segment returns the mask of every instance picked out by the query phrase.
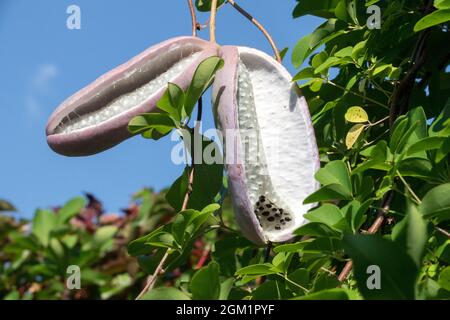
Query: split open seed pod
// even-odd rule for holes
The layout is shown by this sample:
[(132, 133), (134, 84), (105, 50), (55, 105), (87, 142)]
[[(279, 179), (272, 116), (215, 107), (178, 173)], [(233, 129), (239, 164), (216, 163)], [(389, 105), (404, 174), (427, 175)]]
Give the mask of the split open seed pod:
[(183, 89), (187, 88), (196, 69), (200, 62), (209, 57), (217, 54), (217, 46), (203, 40), (193, 37), (178, 37), (163, 42), (148, 49), (124, 64), (110, 71), (63, 102), (50, 117), (46, 129), (48, 145), (56, 152), (68, 156), (83, 156), (95, 154), (110, 148), (132, 136), (127, 129), (127, 125), (132, 118), (140, 114), (156, 111), (156, 104), (166, 89), (168, 81), (174, 83)]
[(251, 48), (226, 46), (221, 48), (221, 54), (225, 62), (224, 68), (217, 73), (213, 88), (213, 99), (217, 124), (223, 135), (226, 166), (228, 174), (232, 200), (237, 221), (243, 234), (252, 241), (259, 244), (286, 241), (293, 237), (292, 232), (305, 222), (304, 215), (312, 205), (304, 205), (302, 201), (319, 187), (314, 175), (320, 166), (316, 141), (307, 104), (297, 85), (291, 82), (292, 77), (284, 67), (267, 54)]

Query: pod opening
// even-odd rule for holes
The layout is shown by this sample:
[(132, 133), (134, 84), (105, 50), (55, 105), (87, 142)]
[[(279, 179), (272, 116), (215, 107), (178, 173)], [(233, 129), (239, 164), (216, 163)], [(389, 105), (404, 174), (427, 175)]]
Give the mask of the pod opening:
[(284, 241), (291, 237), (294, 230), (304, 223), (303, 215), (312, 205), (303, 205), (303, 200), (318, 187), (314, 175), (318, 167), (314, 133), (310, 123), (309, 112), (304, 110), (306, 103), (291, 82), (291, 78), (285, 69), (255, 50), (240, 47), (239, 54), (236, 97), (237, 105), (237, 117), (241, 140), (242, 158), (247, 195), (253, 211), (259, 222), (260, 232), (270, 241)]
[(101, 124), (145, 103), (148, 99), (160, 91), (164, 89), (167, 83), (172, 81), (181, 75), (184, 71), (201, 53), (202, 47), (189, 44), (188, 46), (174, 46), (167, 51), (164, 55), (160, 54), (150, 59), (139, 61), (121, 77), (113, 80), (110, 84), (89, 97), (82, 103), (77, 106), (67, 114), (62, 115), (61, 119), (54, 130), (55, 134), (68, 134)]

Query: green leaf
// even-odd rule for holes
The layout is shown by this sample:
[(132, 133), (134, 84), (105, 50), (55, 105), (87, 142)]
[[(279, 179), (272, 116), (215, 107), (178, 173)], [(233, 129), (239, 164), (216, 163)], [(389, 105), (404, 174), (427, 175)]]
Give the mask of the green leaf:
[(289, 50), (289, 49), (290, 48), (287, 47), (283, 48), (280, 52), (280, 56), (282, 61), (283, 61), (286, 55)]
[(299, 72), (293, 77), (292, 81), (297, 81), (312, 78), (314, 77), (314, 70), (312, 67), (308, 67), (303, 69)]
[(189, 168), (185, 168), (182, 174), (172, 185), (169, 190), (166, 194), (166, 199), (171, 206), (177, 211), (181, 210), (184, 200), (189, 184), (189, 176), (190, 170)]
[(312, 50), (309, 45), (311, 38), (311, 34), (308, 34), (299, 40), (295, 46), (293, 50), (291, 59), (292, 63), (295, 68), (299, 68), (303, 63), (308, 56), (312, 53)]
[(65, 204), (62, 208), (58, 210), (57, 217), (57, 223), (60, 227), (63, 224), (67, 223), (70, 219), (78, 214), (84, 207), (86, 203), (85, 199), (81, 197), (77, 197), (77, 198), (72, 199)]
[(447, 267), (443, 270), (440, 273), (438, 282), (441, 287), (448, 291), (450, 291), (450, 266), (448, 267)]
[(343, 186), (339, 184), (330, 184), (323, 187), (306, 197), (303, 203), (305, 204), (314, 203), (322, 201), (339, 200), (352, 200), (352, 195), (348, 193), (348, 190)]
[(431, 136), (441, 136), (448, 137), (450, 134), (450, 98), (449, 98), (446, 103), (440, 114), (434, 120), (431, 126), (430, 125), (429, 134)]
[(329, 68), (340, 64), (342, 59), (337, 57), (330, 57), (325, 60), (325, 61), (315, 68), (315, 72), (318, 73), (324, 73), (322, 74), (328, 73), (328, 70)]
[(346, 289), (333, 288), (335, 289), (330, 289), (324, 290), (317, 292), (312, 293), (305, 296), (298, 296), (294, 298), (291, 299), (294, 300), (350, 300), (349, 294), (348, 294)]
[(421, 19), (415, 24), (414, 29), (415, 32), (418, 32), (424, 29), (446, 22), (450, 20), (450, 9), (442, 9), (433, 12), (427, 15)]
[(208, 263), (208, 266), (202, 268), (195, 273), (192, 278), (190, 284), (190, 290), (192, 293), (194, 300), (217, 300), (219, 297), (221, 288), (219, 276), (219, 266), (215, 261)]
[(233, 288), (234, 282), (234, 278), (228, 278), (220, 284), (220, 294), (218, 299), (221, 300), (227, 300), (231, 291)]
[(184, 292), (175, 288), (171, 287), (160, 287), (162, 288), (157, 288), (153, 289), (149, 292), (142, 296), (141, 300), (190, 300), (190, 296)]
[(404, 247), (409, 255), (414, 261), (419, 269), (421, 265), (422, 258), (424, 251), (426, 242), (428, 238), (427, 233), (427, 226), (422, 216), (419, 212), (416, 206), (412, 204), (408, 204), (408, 212), (405, 218), (393, 228), (392, 235), (393, 240)]
[(426, 137), (416, 142), (409, 146), (407, 150), (407, 155), (411, 155), (413, 154), (440, 148), (446, 139), (445, 137)]
[[(192, 222), (200, 213), (199, 211), (191, 209), (187, 209), (178, 213), (172, 225), (172, 234), (176, 242), (182, 247), (188, 239), (186, 238), (189, 236), (187, 228)], [(191, 232), (192, 232), (192, 230), (188, 230)]]
[(339, 232), (334, 229), (333, 229), (326, 224), (318, 222), (311, 222), (302, 226), (294, 231), (294, 235), (305, 236), (323, 237), (330, 238), (338, 238), (341, 236)]
[[(354, 266), (354, 273), (359, 290), (366, 299), (414, 299), (415, 295), (415, 286), (418, 273), (418, 268), (410, 256), (395, 243), (382, 238), (377, 235), (345, 235), (343, 242), (344, 248), (346, 252), (352, 259)], [(380, 289), (369, 289), (367, 284), (371, 282), (369, 278), (371, 275), (375, 276), (375, 274), (368, 274), (367, 270), (369, 266), (378, 266), (380, 269), (379, 277), (380, 275), (381, 285)]]
[(307, 219), (312, 222), (318, 222), (323, 223), (327, 225), (332, 228), (339, 223), (344, 219), (344, 215), (337, 206), (330, 204), (324, 204), (318, 208), (308, 212), (303, 216)]
[(101, 249), (107, 242), (113, 239), (115, 234), (117, 233), (118, 229), (116, 226), (104, 226), (97, 229), (92, 239), (93, 247)]
[(268, 263), (265, 263), (261, 264), (256, 264), (244, 267), (236, 271), (235, 275), (238, 276), (262, 276), (266, 275), (275, 274), (279, 272), (272, 264)]
[(45, 248), (49, 243), (51, 231), (56, 227), (57, 222), (57, 218), (55, 214), (51, 211), (47, 210), (38, 210), (35, 215), (33, 219), (32, 232), (37, 238)]
[(449, 9), (450, 7), (450, 0), (434, 0), (434, 4), (432, 5), (438, 9)]
[(334, 16), (334, 10), (340, 0), (333, 0), (311, 1), (305, 1), (303, 0), (298, 3), (294, 9), (293, 13), (293, 17), (296, 18), (309, 14), (324, 18), (330, 18)]
[(322, 168), (315, 174), (315, 178), (323, 185), (336, 184), (341, 185), (348, 195), (352, 195), (352, 186), (348, 169), (344, 161), (339, 160), (330, 162)]
[[(194, 172), (194, 182), (188, 205), (191, 208), (201, 210), (206, 206), (214, 202), (215, 196), (218, 194), (222, 187), (223, 181), (223, 173), (224, 167), (222, 163), (216, 163), (209, 164), (204, 161), (200, 164), (196, 164)], [(208, 150), (212, 150), (211, 158), (216, 158), (216, 153), (220, 152), (219, 148), (216, 142), (209, 140), (203, 142), (204, 145), (203, 150), (204, 150), (203, 154), (208, 153)], [(217, 156), (221, 158), (221, 155)]]
[(342, 58), (346, 57), (350, 57), (352, 56), (353, 48), (352, 46), (348, 46), (342, 49), (341, 49), (334, 54), (334, 56)]
[(146, 138), (153, 139), (157, 140), (168, 134), (171, 130), (175, 128), (175, 124), (169, 114), (155, 113), (146, 113), (132, 118), (128, 125), (128, 129), (130, 133), (135, 134), (142, 134)]
[(423, 214), (424, 218), (428, 219), (433, 218), (437, 218), (439, 221), (448, 220), (450, 219), (450, 196), (449, 198), (450, 190), (450, 183), (446, 183), (438, 186), (428, 191), (422, 200), (422, 202), (419, 207), (419, 211)]
[[(197, 9), (201, 12), (207, 12), (211, 11), (211, 0), (196, 0), (195, 3)], [(222, 5), (224, 4), (225, 0), (218, 0), (217, 5), (218, 8)]]
[(188, 89), (187, 89), (184, 108), (185, 108), (185, 114), (189, 117), (192, 112), (194, 107), (199, 99), (212, 83), (214, 76), (217, 71), (223, 67), (224, 63), (223, 59), (217, 56), (213, 56), (206, 59), (199, 64), (193, 76), (192, 80)]
[(362, 54), (365, 51), (367, 43), (367, 40), (359, 42), (355, 45), (352, 52), (352, 56), (354, 59), (358, 59)]
[(148, 234), (144, 236), (134, 240), (129, 243), (127, 250), (129, 255), (134, 256), (150, 254), (153, 248), (157, 246), (158, 247), (171, 247), (173, 240), (173, 236), (169, 234), (165, 228), (168, 228), (165, 226), (161, 226)]
[(185, 97), (184, 91), (177, 85), (169, 82), (167, 90), (165, 91), (163, 95), (157, 103), (157, 107), (162, 110), (168, 113), (175, 122), (181, 122), (181, 119), (185, 117), (183, 114), (184, 101)]

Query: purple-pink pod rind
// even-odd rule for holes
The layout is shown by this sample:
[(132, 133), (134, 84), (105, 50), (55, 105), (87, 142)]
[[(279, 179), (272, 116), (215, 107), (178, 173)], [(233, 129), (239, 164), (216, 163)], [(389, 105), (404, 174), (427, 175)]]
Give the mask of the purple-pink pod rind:
[[(213, 103), (215, 103), (214, 109), (216, 121), (219, 128), (224, 131), (230, 129), (234, 132), (237, 132), (238, 126), (238, 116), (237, 99), (236, 95), (238, 82), (238, 73), (237, 71), (239, 56), (238, 48), (234, 46), (222, 46), (220, 52), (221, 56), (225, 62), (224, 66), (216, 75), (212, 90)], [(262, 245), (266, 243), (262, 228), (260, 226), (257, 218), (253, 212), (251, 203), (247, 193), (247, 187), (245, 183), (244, 169), (243, 164), (238, 163), (234, 164), (227, 164), (226, 167), (233, 206), (235, 213), (236, 220), (243, 234), (254, 243)], [(240, 154), (241, 143), (239, 134), (233, 135), (236, 154)]]
[[(239, 158), (241, 145), (239, 133), (237, 92), (238, 88), (238, 65), (240, 58), (240, 48), (235, 46), (223, 46), (221, 49), (221, 56), (225, 62), (224, 68), (218, 72), (212, 90), (212, 97), (214, 105), (215, 119), (219, 128), (224, 136), (227, 129), (231, 129), (235, 133), (233, 136), (234, 142), (231, 144), (236, 148), (233, 152), (233, 157), (237, 156)], [(267, 238), (254, 212), (254, 205), (250, 200), (248, 190), (245, 179), (245, 170), (244, 165), (240, 163), (242, 159), (233, 159), (235, 162), (226, 164), (226, 169), (228, 174), (229, 186), (236, 220), (244, 236), (256, 244), (262, 245), (272, 240)], [(291, 88), (301, 101), (300, 106), (300, 110), (304, 119), (308, 119), (305, 124), (308, 137), (299, 137), (299, 139), (308, 139), (311, 144), (311, 158), (310, 160), (316, 172), (320, 167), (320, 161), (315, 137), (308, 106), (297, 85), (293, 82)], [(252, 54), (258, 57), (262, 63), (267, 64), (281, 76), (290, 81), (292, 78), (288, 71), (280, 64), (275, 60), (266, 54), (255, 49), (243, 48), (246, 54)], [(288, 233), (277, 236), (276, 242), (283, 242), (292, 239), (293, 233)], [(314, 180), (312, 183), (316, 190), (319, 186), (318, 182)], [(225, 141), (225, 153), (227, 153)], [(231, 137), (226, 135), (228, 139)]]
[[(67, 99), (53, 112), (47, 123), (46, 132), (48, 145), (57, 153), (67, 156), (88, 156), (104, 151), (118, 144), (131, 137), (127, 127), (130, 120), (139, 114), (157, 111), (156, 103), (161, 97), (167, 86), (162, 87), (140, 104), (115, 116), (111, 119), (84, 129), (68, 133), (58, 133), (56, 130), (61, 121), (72, 112), (78, 108), (85, 108), (86, 112), (91, 112), (104, 105), (114, 98), (133, 88), (137, 72), (142, 67), (151, 60), (163, 56), (167, 56), (167, 67), (176, 62), (177, 55), (192, 52), (199, 52), (195, 58), (180, 75), (171, 80), (183, 89), (187, 88), (199, 63), (207, 58), (218, 54), (218, 47), (210, 42), (194, 37), (184, 36), (170, 39), (153, 46), (139, 54), (127, 62), (117, 67), (103, 75), (96, 80)], [(156, 67), (164, 69), (164, 64)], [(118, 82), (123, 85), (117, 89)], [(144, 77), (141, 72), (140, 76)]]

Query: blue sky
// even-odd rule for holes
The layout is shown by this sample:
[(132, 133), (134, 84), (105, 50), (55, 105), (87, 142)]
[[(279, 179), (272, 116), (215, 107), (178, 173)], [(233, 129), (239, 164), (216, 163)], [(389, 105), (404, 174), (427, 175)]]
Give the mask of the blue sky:
[[(158, 190), (171, 184), (184, 168), (171, 164), (170, 152), (175, 143), (166, 138), (157, 142), (135, 137), (108, 151), (91, 157), (81, 158), (68, 158), (53, 153), (46, 144), (45, 127), (47, 119), (54, 109), (67, 97), (112, 68), (126, 61), (148, 47), (171, 37), (190, 34), (190, 18), (185, 0), (115, 0), (39, 0), (0, 0), (0, 198), (10, 200), (18, 208), (20, 217), (30, 217), (36, 208), (60, 205), (69, 199), (86, 191), (94, 194), (103, 201), (107, 211), (116, 211), (128, 205), (132, 193), (148, 185)], [(296, 2), (292, 0), (242, 0), (238, 2), (266, 26), (280, 48), (294, 46), (298, 39), (310, 32), (318, 25), (319, 20), (312, 17), (292, 20), (291, 14)], [(219, 10), (217, 29), (217, 39), (220, 44), (246, 45), (271, 53), (270, 47), (260, 33), (229, 5)], [(74, 4), (81, 8), (81, 30), (70, 30), (66, 29), (67, 7)], [(206, 103), (203, 128), (207, 129), (213, 126), (210, 106)], [(289, 55), (285, 61), (286, 67), (293, 73)], [(199, 15), (201, 23), (207, 20), (207, 16)], [(207, 31), (202, 31), (199, 36), (208, 38)]]

